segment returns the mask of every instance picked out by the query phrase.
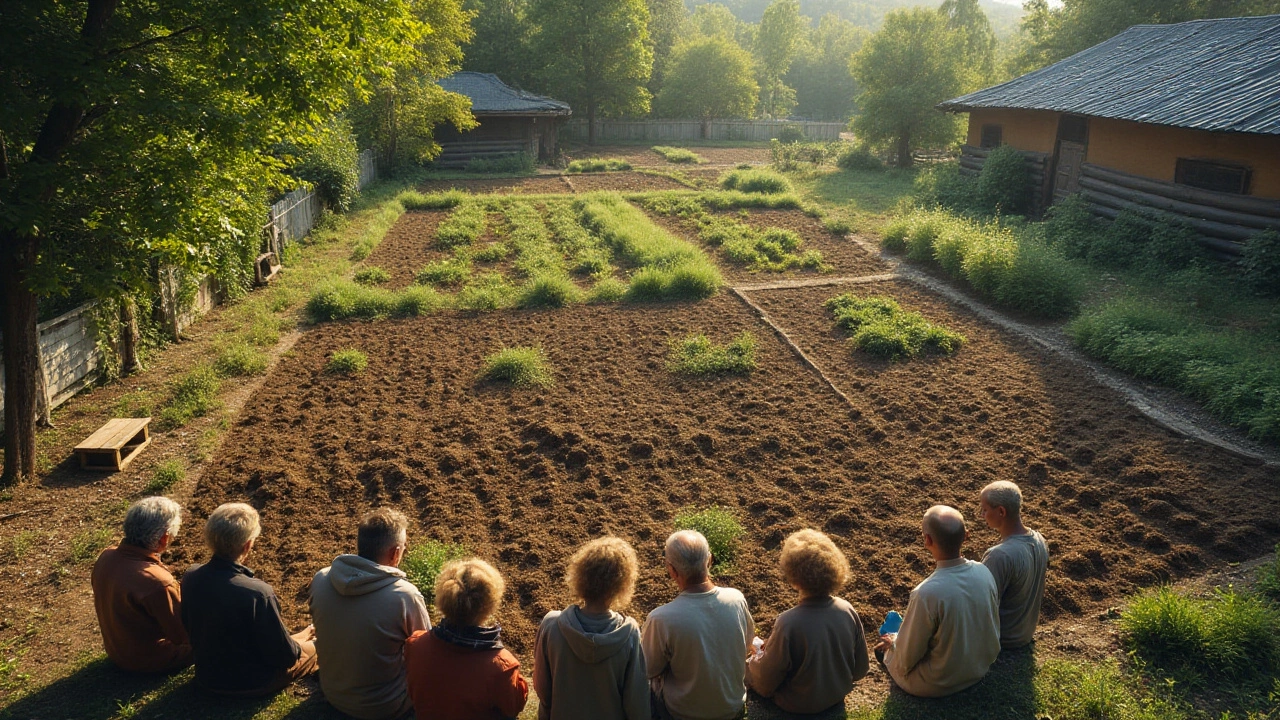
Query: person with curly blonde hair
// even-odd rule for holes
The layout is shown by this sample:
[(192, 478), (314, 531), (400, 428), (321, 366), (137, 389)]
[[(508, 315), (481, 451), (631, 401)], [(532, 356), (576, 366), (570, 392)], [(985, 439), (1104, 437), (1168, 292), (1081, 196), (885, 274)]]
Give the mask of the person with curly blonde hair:
[(492, 621), (506, 586), (503, 578), (491, 564), (477, 558), (450, 561), (440, 571), (435, 588), (435, 605), (444, 617), (432, 629), (415, 632), (405, 643), (405, 656), (409, 693), (416, 716), (436, 720), (501, 720), (518, 716), (527, 702), (528, 686), (519, 669), (519, 662), (503, 645), (500, 638), (501, 626)]
[(835, 595), (848, 583), (850, 568), (846, 557), (827, 535), (812, 529), (804, 529), (792, 534), (783, 543), (779, 564), (783, 580), (800, 594), (799, 604), (779, 615), (761, 651), (747, 666), (747, 682), (751, 692), (748, 716), (754, 719), (802, 716), (806, 718), (840, 719), (845, 717), (844, 700), (856, 681), (868, 674), (869, 656), (861, 620), (851, 605)]
[(650, 716), (649, 692), (637, 621), (614, 610), (628, 605), (639, 573), (636, 552), (624, 539), (605, 536), (582, 545), (570, 559), (565, 582), (578, 601), (562, 611), (550, 611), (541, 622), (535, 642), (534, 687), (539, 699), (539, 720), (648, 720)]

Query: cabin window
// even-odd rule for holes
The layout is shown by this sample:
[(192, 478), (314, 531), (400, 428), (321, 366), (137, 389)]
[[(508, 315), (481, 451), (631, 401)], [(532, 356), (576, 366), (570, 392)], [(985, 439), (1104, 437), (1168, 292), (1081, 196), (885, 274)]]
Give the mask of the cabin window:
[(980, 148), (994, 148), (999, 147), (1002, 143), (1002, 125), (994, 124), (985, 124), (981, 126), (981, 133)]
[(1088, 128), (1088, 119), (1080, 116), (1064, 115), (1060, 117), (1058, 132), (1058, 140), (1068, 142), (1083, 144), (1087, 144)]
[(1176, 163), (1175, 183), (1205, 190), (1237, 194), (1249, 194), (1251, 175), (1251, 167), (1223, 162), (1185, 158), (1179, 158)]

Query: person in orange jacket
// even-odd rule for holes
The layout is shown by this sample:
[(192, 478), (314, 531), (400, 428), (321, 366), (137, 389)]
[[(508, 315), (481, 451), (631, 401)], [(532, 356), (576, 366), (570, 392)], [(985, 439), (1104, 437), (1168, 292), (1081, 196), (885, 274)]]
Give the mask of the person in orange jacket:
[(516, 718), (526, 705), (529, 686), (521, 674), (519, 662), (503, 645), (500, 638), (501, 627), (492, 621), (506, 585), (496, 569), (483, 560), (472, 558), (448, 563), (440, 572), (435, 586), (435, 604), (444, 617), (434, 628), (414, 633), (406, 642), (405, 653), (409, 694), (417, 717), (435, 720), (507, 720)]

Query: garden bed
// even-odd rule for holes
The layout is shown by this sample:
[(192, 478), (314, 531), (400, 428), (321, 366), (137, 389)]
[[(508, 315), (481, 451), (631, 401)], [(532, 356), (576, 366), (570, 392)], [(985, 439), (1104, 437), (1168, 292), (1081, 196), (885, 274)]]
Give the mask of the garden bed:
[(537, 176), (510, 178), (472, 178), (428, 180), (420, 184), (418, 188), (421, 192), (428, 193), (447, 191), (455, 188), (477, 194), (543, 194), (566, 193), (572, 191), (560, 175), (535, 175)]
[(580, 193), (599, 191), (642, 192), (673, 190), (686, 190), (691, 189), (673, 178), (636, 172), (614, 172), (612, 173), (584, 174), (571, 175), (567, 178), (574, 191)]
[[(650, 149), (654, 145), (686, 146), (672, 142), (665, 141), (639, 145), (622, 145), (570, 146), (565, 149), (566, 155), (571, 159), (588, 158), (613, 158), (626, 160), (636, 167), (650, 167), (687, 168), (696, 166), (671, 164)], [(755, 147), (698, 147), (688, 146), (694, 152), (705, 160), (708, 165), (731, 166), (743, 163), (764, 164), (771, 161), (771, 153), (768, 144)]]

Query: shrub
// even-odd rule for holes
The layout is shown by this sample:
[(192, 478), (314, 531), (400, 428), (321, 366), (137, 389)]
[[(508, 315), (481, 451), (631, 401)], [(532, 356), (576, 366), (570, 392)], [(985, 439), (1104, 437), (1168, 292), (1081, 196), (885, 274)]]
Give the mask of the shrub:
[(1257, 591), (1274, 602), (1280, 602), (1280, 544), (1275, 547), (1276, 556), (1272, 561), (1259, 567), (1257, 573)]
[(882, 232), (881, 244), (882, 248), (888, 251), (897, 253), (906, 252), (906, 239), (910, 235), (912, 228), (911, 216), (899, 216), (889, 221), (885, 226)]
[(594, 158), (570, 161), (565, 171), (572, 174), (581, 173), (609, 172), (618, 171), (627, 171), (633, 168), (628, 161), (620, 159), (607, 159)]
[(1011, 233), (996, 230), (991, 232), (980, 232), (972, 235), (973, 242), (963, 250), (962, 270), (964, 276), (976, 290), (985, 295), (993, 296), (998, 288), (1007, 281), (1008, 276), (1011, 272), (1018, 254), (1018, 245)]
[(701, 333), (690, 335), (681, 340), (672, 340), (667, 366), (669, 371), (679, 374), (692, 375), (731, 374), (747, 374), (756, 369), (756, 340), (750, 332), (743, 332), (726, 345), (717, 345)]
[(785, 177), (773, 171), (761, 168), (754, 168), (750, 170), (732, 170), (723, 175), (720, 180), (721, 187), (727, 190), (737, 190), (744, 193), (773, 194), (793, 193), (793, 188), (790, 181)]
[(522, 152), (516, 154), (493, 158), (472, 158), (465, 167), (466, 172), (481, 174), (530, 174), (536, 171), (537, 160), (529, 153)]
[(439, 224), (436, 231), (436, 237), (439, 245), (446, 248), (450, 248), (460, 245), (469, 245), (484, 232), (487, 219), (487, 214), (483, 205), (479, 203), (466, 203), (456, 207), (446, 219)]
[(225, 378), (252, 376), (264, 373), (268, 367), (269, 358), (264, 352), (244, 342), (238, 342), (222, 349), (214, 363), (214, 367), (218, 375)]
[(186, 470), (185, 464), (181, 459), (173, 458), (160, 463), (153, 472), (152, 478), (142, 492), (148, 496), (163, 494), (167, 492), (172, 486), (185, 478)]
[(1132, 211), (1121, 211), (1089, 247), (1088, 258), (1090, 262), (1110, 267), (1127, 268), (1134, 264), (1135, 260), (1143, 255), (1146, 245), (1150, 240), (1155, 229), (1155, 223), (1150, 219)]
[(782, 143), (798, 143), (805, 141), (805, 135), (803, 130), (800, 126), (788, 125), (781, 128), (777, 135), (777, 140)]
[(707, 259), (690, 259), (671, 266), (658, 266), (641, 268), (631, 276), (627, 292), (623, 299), (632, 302), (666, 301), (673, 300), (701, 300), (715, 295), (725, 283), (718, 269)]
[(467, 556), (464, 546), (444, 543), (433, 540), (427, 540), (420, 543), (416, 543), (405, 552), (400, 567), (408, 580), (422, 592), (423, 596), (429, 604), (434, 602), (436, 580), (443, 566), (449, 562)]
[(390, 280), (390, 276), (387, 271), (379, 267), (373, 266), (360, 269), (353, 276), (354, 281), (362, 285), (370, 286), (383, 284)]
[(582, 300), (582, 293), (573, 282), (566, 277), (547, 275), (535, 277), (525, 284), (517, 301), (517, 306), (523, 308), (550, 307), (559, 308)]
[(670, 163), (683, 164), (698, 164), (704, 162), (702, 158), (692, 151), (682, 148), (678, 148), (666, 146), (655, 146), (651, 149)]
[(853, 224), (850, 220), (843, 218), (829, 218), (823, 221), (823, 229), (832, 234), (842, 236), (850, 234), (855, 230)]
[(1187, 223), (1173, 220), (1159, 220), (1154, 225), (1148, 241), (1144, 249), (1144, 259), (1148, 270), (1160, 273), (1169, 270), (1183, 270), (1205, 255), (1200, 244), (1198, 235)]
[(410, 211), (417, 210), (442, 210), (455, 208), (471, 198), (465, 191), (454, 189), (444, 192), (425, 194), (415, 191), (405, 191), (398, 196), (398, 200), (405, 209)]
[(864, 146), (859, 147), (849, 146), (838, 153), (836, 160), (836, 166), (843, 170), (856, 171), (884, 171), (884, 163), (868, 149)]
[(1268, 230), (1253, 235), (1245, 242), (1239, 263), (1245, 280), (1257, 294), (1265, 296), (1280, 296), (1280, 231)]
[(896, 301), (884, 296), (861, 298), (850, 293), (830, 298), (824, 305), (834, 316), (838, 326), (851, 334), (850, 343), (855, 349), (892, 360), (916, 357), (921, 354), (951, 355), (958, 351), (966, 340), (963, 336), (927, 321), (919, 313), (903, 311)]
[(214, 368), (210, 366), (201, 366), (192, 370), (174, 383), (172, 390), (173, 394), (170, 404), (161, 412), (159, 424), (163, 430), (183, 426), (195, 418), (206, 414), (216, 406), (217, 395), (221, 388), (221, 382)]
[(350, 124), (344, 120), (334, 120), (311, 137), (307, 145), (301, 147), (290, 145), (281, 148), (281, 153), (291, 158), (289, 173), (312, 184), (325, 206), (339, 212), (347, 211), (357, 191), (358, 177), (358, 151), (355, 137)]
[(485, 358), (482, 378), (489, 381), (506, 383), (516, 387), (540, 386), (545, 387), (554, 383), (549, 362), (544, 351), (538, 347), (515, 347), (504, 349)]
[(918, 202), (925, 206), (940, 206), (962, 212), (970, 211), (978, 205), (976, 179), (963, 175), (957, 163), (947, 163), (922, 171), (917, 177), (914, 183), (914, 194)]
[(415, 282), (421, 285), (456, 285), (465, 282), (471, 275), (471, 260), (454, 257), (430, 262), (419, 271), (415, 277)]
[(690, 507), (684, 508), (676, 514), (673, 524), (675, 530), (694, 530), (700, 533), (707, 539), (713, 558), (712, 572), (718, 574), (731, 572), (739, 547), (741, 537), (746, 532), (731, 510), (717, 506), (712, 506), (701, 510)]
[(368, 359), (366, 354), (354, 348), (345, 348), (334, 351), (331, 355), (324, 368), (325, 372), (333, 374), (341, 374), (352, 376), (361, 374), (367, 368)]
[(992, 213), (1007, 214), (1024, 214), (1029, 206), (1031, 191), (1026, 160), (1020, 151), (1009, 145), (1002, 145), (992, 150), (985, 160), (977, 182), (977, 198), (984, 210)]
[(598, 281), (592, 288), (587, 297), (587, 303), (602, 303), (615, 302), (623, 299), (627, 294), (629, 288), (626, 282), (611, 277), (607, 277)]
[(1056, 250), (1037, 241), (1024, 240), (1019, 243), (1017, 255), (1011, 268), (995, 289), (994, 297), (1001, 305), (1042, 318), (1062, 318), (1071, 316), (1077, 311), (1087, 286), (1087, 278), (1084, 271), (1078, 264), (1070, 262)]
[(1048, 208), (1042, 227), (1046, 241), (1051, 245), (1057, 248), (1068, 258), (1084, 258), (1088, 256), (1090, 247), (1102, 230), (1099, 222), (1082, 196), (1074, 194)]

